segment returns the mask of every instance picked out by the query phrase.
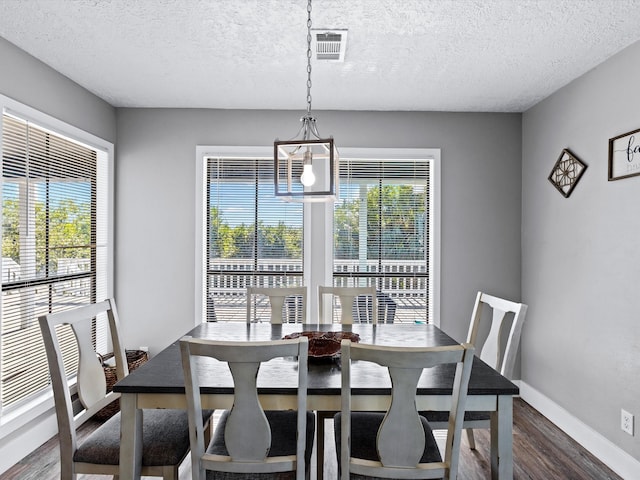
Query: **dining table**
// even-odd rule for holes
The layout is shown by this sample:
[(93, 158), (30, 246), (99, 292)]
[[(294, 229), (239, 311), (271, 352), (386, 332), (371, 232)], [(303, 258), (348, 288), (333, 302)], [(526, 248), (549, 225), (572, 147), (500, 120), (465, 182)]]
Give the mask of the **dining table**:
[[(114, 385), (113, 391), (120, 393), (121, 429), (120, 480), (140, 479), (142, 426), (143, 409), (156, 408), (175, 408), (186, 409), (185, 387), (178, 339)], [(357, 334), (361, 343), (400, 346), (445, 346), (459, 343), (433, 324), (289, 324), (229, 322), (206, 322), (198, 325), (184, 334), (189, 337), (225, 341), (267, 341), (302, 332), (329, 332), (344, 331)], [(490, 441), (491, 479), (509, 480), (513, 478), (513, 396), (519, 393), (518, 386), (475, 356), (468, 387), (466, 410), (491, 412)], [(258, 391), (263, 409), (296, 409), (297, 362), (292, 359), (283, 358), (270, 361), (261, 366), (258, 378)], [(308, 365), (308, 409), (317, 412), (338, 412), (341, 407), (341, 375), (339, 354), (328, 357), (310, 357)], [(384, 368), (368, 362), (354, 362), (352, 369), (352, 410), (385, 411), (390, 403), (391, 385), (388, 371)], [(229, 409), (233, 403), (233, 381), (226, 363), (211, 361), (198, 365), (203, 409)], [(425, 370), (420, 379), (417, 391), (417, 410), (450, 410), (454, 367), (449, 365)], [(321, 460), (323, 441), (318, 441), (316, 447)], [(318, 479), (322, 478), (322, 462), (319, 460)]]

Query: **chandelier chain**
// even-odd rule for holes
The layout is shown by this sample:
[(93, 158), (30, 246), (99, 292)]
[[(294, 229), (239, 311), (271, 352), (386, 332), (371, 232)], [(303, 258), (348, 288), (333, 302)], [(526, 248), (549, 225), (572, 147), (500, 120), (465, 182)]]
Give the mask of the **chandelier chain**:
[(311, 93), (311, 88), (312, 84), (311, 77), (311, 73), (312, 69), (311, 64), (312, 51), (311, 47), (312, 39), (311, 32), (312, 22), (311, 17), (312, 5), (311, 0), (309, 0), (307, 7), (308, 16), (307, 23), (307, 115), (310, 116), (311, 112), (311, 104), (312, 100)]

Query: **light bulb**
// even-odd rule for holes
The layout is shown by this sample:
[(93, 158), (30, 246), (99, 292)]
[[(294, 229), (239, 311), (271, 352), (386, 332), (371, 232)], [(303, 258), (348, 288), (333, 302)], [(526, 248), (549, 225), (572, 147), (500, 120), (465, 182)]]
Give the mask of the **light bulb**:
[(316, 179), (312, 169), (312, 165), (310, 163), (303, 166), (303, 172), (300, 178), (301, 184), (306, 187), (312, 186), (315, 182)]

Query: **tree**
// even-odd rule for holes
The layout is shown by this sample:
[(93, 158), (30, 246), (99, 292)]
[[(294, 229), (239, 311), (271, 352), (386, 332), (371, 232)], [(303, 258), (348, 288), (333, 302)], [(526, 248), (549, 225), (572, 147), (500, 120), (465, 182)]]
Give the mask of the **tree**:
[(219, 256), (222, 249), (220, 240), (221, 230), (224, 226), (223, 225), (221, 216), (219, 210), (215, 205), (210, 208), (208, 247), (209, 247), (209, 257), (214, 258)]
[(302, 229), (286, 225), (284, 221), (279, 221), (277, 225), (265, 225), (260, 221), (258, 228), (259, 250), (258, 254), (260, 258), (281, 258), (286, 259), (297, 258), (301, 258), (302, 250)]
[(44, 202), (37, 202), (35, 207), (36, 211), (36, 262), (38, 269), (44, 267), (48, 255), (49, 267), (57, 271), (58, 259), (63, 258), (78, 258), (91, 259), (91, 220), (90, 205), (82, 202), (78, 203), (70, 199), (63, 199), (47, 213)]
[[(415, 189), (410, 185), (373, 185), (368, 188), (366, 197), (367, 207), (367, 230), (366, 234), (367, 248), (367, 259), (376, 259), (380, 258), (389, 260), (420, 259), (424, 258), (425, 193), (423, 189)], [(361, 199), (346, 200), (336, 206), (334, 216), (334, 245), (336, 259), (359, 259), (360, 225), (360, 215)]]
[(2, 253), (3, 257), (9, 257), (19, 264), (20, 262), (20, 249), (19, 226), (19, 205), (18, 200), (10, 199), (5, 199), (3, 202), (3, 224), (2, 247)]
[(360, 199), (346, 200), (334, 208), (334, 243), (335, 257), (339, 259), (357, 259), (359, 248), (359, 224)]
[[(47, 266), (55, 272), (58, 266), (58, 259), (66, 258), (91, 259), (91, 211), (89, 202), (79, 202), (65, 198), (47, 211), (45, 202), (36, 201), (34, 206), (35, 214), (35, 223), (36, 271), (42, 272)], [(2, 249), (4, 257), (9, 257), (20, 264), (20, 211), (19, 200), (5, 198), (3, 202), (3, 236)]]
[(212, 206), (210, 213), (209, 227), (210, 231), (209, 244), (210, 255), (215, 258), (253, 258), (254, 252), (253, 248), (254, 242), (258, 241), (258, 258), (301, 258), (302, 252), (302, 228), (291, 226), (282, 221), (275, 225), (269, 225), (259, 221), (257, 233), (254, 224), (231, 226), (225, 221), (217, 208)]
[(378, 258), (380, 250), (384, 259), (404, 260), (424, 258), (424, 236), (423, 231), (424, 225), (425, 203), (424, 191), (415, 191), (412, 185), (385, 185), (369, 190), (367, 201), (368, 202), (367, 217), (368, 236), (372, 240), (369, 244), (368, 253), (371, 258)]

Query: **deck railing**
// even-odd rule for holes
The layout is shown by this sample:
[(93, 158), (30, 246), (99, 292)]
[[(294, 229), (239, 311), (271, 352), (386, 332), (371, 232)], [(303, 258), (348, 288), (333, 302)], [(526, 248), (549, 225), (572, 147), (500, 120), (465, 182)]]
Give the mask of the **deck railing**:
[[(303, 284), (302, 269), (301, 262), (295, 262), (279, 259), (261, 260), (256, 269), (251, 259), (211, 259), (209, 265), (208, 286), (209, 295), (208, 310), (209, 320), (218, 319), (244, 321), (246, 316), (242, 307), (245, 301), (247, 286), (273, 287), (282, 286), (298, 286)], [(390, 297), (397, 305), (395, 322), (426, 322), (428, 318), (428, 280), (425, 262), (401, 260), (388, 262), (380, 269), (375, 260), (363, 262), (356, 260), (337, 260), (335, 264), (334, 282), (336, 286), (373, 286)]]

